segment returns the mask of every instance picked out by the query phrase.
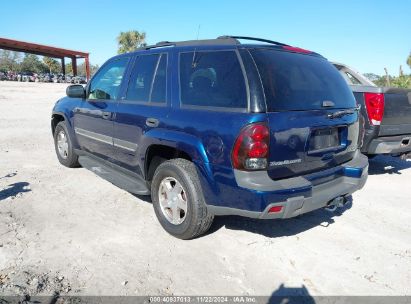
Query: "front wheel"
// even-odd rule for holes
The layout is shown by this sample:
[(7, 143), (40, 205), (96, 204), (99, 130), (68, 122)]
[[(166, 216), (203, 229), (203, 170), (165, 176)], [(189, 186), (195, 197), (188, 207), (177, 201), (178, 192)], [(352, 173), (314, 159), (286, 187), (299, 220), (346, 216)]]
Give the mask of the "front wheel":
[(197, 175), (197, 171), (193, 163), (184, 159), (173, 159), (164, 162), (158, 166), (154, 174), (151, 186), (151, 195), (154, 209), (157, 217), (161, 225), (167, 232), (176, 237), (182, 239), (191, 239), (205, 233), (211, 226), (214, 216), (208, 212), (201, 188), (200, 182)]
[(57, 125), (54, 132), (54, 140), (55, 148), (58, 159), (61, 164), (65, 166), (70, 168), (79, 167), (78, 156), (75, 154), (71, 139), (68, 132), (67, 127), (64, 121), (60, 121)]

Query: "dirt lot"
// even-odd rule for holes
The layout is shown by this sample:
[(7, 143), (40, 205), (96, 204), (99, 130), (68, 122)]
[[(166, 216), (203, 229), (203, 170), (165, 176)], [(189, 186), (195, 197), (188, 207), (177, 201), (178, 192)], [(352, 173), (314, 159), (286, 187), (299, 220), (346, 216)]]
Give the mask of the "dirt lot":
[(32, 294), (127, 295), (167, 294), (182, 295), (266, 295), (287, 293), (321, 295), (411, 295), (411, 162), (387, 157), (378, 157), (370, 162), (370, 176), (365, 188), (353, 196), (353, 205), (334, 215), (322, 210), (293, 219), (282, 221), (259, 221), (233, 217), (221, 217), (216, 219), (209, 234), (191, 241), (182, 241), (169, 236), (157, 222), (149, 199), (142, 200), (116, 187), (83, 168), (69, 169), (59, 165), (54, 150), (50, 128), (50, 113), (54, 102), (65, 93), (66, 85), (58, 84), (0, 82), (0, 294)]

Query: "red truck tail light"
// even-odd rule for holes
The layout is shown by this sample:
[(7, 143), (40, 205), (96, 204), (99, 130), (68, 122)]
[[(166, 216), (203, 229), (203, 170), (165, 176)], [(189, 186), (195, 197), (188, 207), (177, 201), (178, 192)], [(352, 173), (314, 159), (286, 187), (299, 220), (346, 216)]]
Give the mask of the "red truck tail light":
[(293, 52), (309, 54), (313, 52), (311, 51), (297, 47), (289, 46), (283, 46), (282, 48), (289, 51), (293, 51)]
[(244, 170), (257, 170), (266, 169), (268, 163), (267, 158), (269, 151), (269, 129), (264, 123), (255, 123), (249, 125), (242, 129), (234, 145), (232, 156), (233, 165), (235, 169)]
[(370, 121), (372, 125), (380, 125), (383, 117), (384, 111), (384, 94), (380, 93), (364, 93), (365, 103), (366, 108), (369, 120)]

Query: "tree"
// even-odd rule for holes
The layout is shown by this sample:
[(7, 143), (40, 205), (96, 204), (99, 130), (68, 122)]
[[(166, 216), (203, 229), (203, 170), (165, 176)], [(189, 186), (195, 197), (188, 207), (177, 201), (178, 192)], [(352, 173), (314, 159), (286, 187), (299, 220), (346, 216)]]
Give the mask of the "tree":
[[(78, 75), (82, 76), (86, 76), (86, 72), (85, 63), (83, 63), (79, 65), (78, 64), (77, 69)], [(71, 75), (73, 74), (72, 65), (71, 63), (67, 63), (65, 66), (66, 74)], [(98, 65), (94, 65), (90, 63), (90, 75), (92, 76), (97, 71), (99, 67)]]
[(407, 63), (411, 70), (411, 53), (410, 53), (407, 60)]
[(57, 60), (54, 59), (49, 57), (43, 57), (43, 61), (46, 66), (48, 67), (49, 71), (50, 74), (55, 73), (61, 72), (60, 71), (60, 66)]
[(20, 70), (21, 72), (25, 72), (40, 73), (45, 72), (49, 69), (48, 68), (45, 64), (40, 61), (39, 57), (33, 54), (26, 54), (23, 60), (20, 65)]
[(19, 64), (21, 60), (21, 55), (20, 53), (6, 50), (0, 50), (0, 70), (3, 71), (18, 71), (19, 69)]
[(374, 82), (379, 80), (382, 77), (378, 75), (373, 73), (365, 73), (364, 76), (368, 79)]
[(141, 33), (135, 30), (134, 31), (120, 32), (119, 36), (117, 37), (118, 47), (118, 54), (120, 54), (134, 51), (135, 50), (140, 47), (146, 46), (145, 40), (146, 36), (146, 33), (144, 32)]
[(71, 75), (73, 73), (72, 69), (72, 65), (71, 63), (67, 63), (66, 65), (65, 63), (65, 71), (66, 75)]

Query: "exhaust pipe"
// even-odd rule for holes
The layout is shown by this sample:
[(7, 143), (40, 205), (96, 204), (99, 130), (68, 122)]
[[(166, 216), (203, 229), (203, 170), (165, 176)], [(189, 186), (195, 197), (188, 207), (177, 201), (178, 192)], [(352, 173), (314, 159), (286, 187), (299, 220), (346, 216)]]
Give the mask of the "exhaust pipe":
[(333, 212), (337, 210), (337, 208), (341, 208), (345, 206), (348, 203), (352, 201), (352, 200), (351, 196), (340, 196), (328, 202), (326, 206), (324, 208), (326, 211)]

